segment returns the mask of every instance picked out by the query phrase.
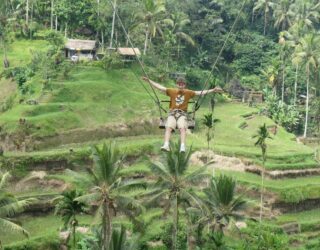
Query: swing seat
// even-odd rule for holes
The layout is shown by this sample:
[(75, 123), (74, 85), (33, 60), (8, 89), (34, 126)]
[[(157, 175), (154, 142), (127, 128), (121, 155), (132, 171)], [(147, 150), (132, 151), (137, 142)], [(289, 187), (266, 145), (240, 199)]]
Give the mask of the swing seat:
[[(195, 129), (195, 120), (189, 118), (187, 119), (188, 129)], [(165, 129), (165, 126), (167, 119), (162, 119), (160, 118), (159, 128), (161, 129)], [(177, 127), (176, 129), (178, 129)]]

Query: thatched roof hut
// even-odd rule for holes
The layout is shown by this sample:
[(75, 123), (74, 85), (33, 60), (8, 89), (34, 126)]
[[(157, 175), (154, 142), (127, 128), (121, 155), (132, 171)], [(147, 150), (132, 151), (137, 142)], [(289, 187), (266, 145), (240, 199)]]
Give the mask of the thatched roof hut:
[(86, 40), (72, 39), (68, 39), (65, 45), (65, 55), (67, 58), (71, 58), (71, 60), (76, 61), (80, 59), (94, 59), (95, 57), (96, 52), (97, 48), (96, 45), (96, 41), (92, 40)]
[(123, 48), (117, 48), (117, 51), (120, 55), (125, 56), (137, 56), (135, 55), (140, 56), (141, 54), (141, 53), (139, 49), (140, 48), (127, 48), (121, 47)]
[(92, 40), (86, 40), (72, 39), (68, 39), (65, 46), (65, 49), (72, 50), (89, 51), (95, 51), (96, 49), (96, 41)]

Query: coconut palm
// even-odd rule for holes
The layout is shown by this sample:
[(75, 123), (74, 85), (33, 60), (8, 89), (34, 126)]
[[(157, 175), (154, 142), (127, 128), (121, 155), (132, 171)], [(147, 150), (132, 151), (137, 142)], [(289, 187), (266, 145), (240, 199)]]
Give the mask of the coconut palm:
[(168, 39), (173, 42), (172, 46), (177, 46), (177, 54), (178, 58), (180, 57), (181, 43), (182, 41), (192, 46), (195, 46), (195, 43), (191, 36), (189, 35), (185, 32), (183, 30), (189, 23), (190, 25), (190, 20), (186, 14), (182, 12), (177, 12), (169, 16), (171, 17), (163, 20), (164, 25), (168, 28), (167, 32), (169, 36), (173, 36), (175, 38), (171, 39)]
[(208, 187), (204, 191), (206, 197), (204, 198), (205, 206), (205, 216), (203, 220), (209, 223), (210, 227), (213, 228), (216, 226), (218, 227), (219, 231), (222, 231), (225, 226), (227, 226), (232, 218), (239, 218), (240, 216), (239, 212), (245, 208), (245, 202), (242, 196), (236, 196), (236, 181), (231, 177), (223, 175), (219, 176), (211, 179)]
[(309, 100), (310, 80), (311, 74), (316, 73), (319, 67), (320, 53), (320, 40), (319, 36), (314, 33), (305, 35), (301, 40), (299, 44), (296, 49), (294, 61), (296, 64), (300, 64), (305, 66), (305, 70), (307, 78), (306, 89), (306, 98), (305, 117), (305, 121), (304, 132), (303, 136), (306, 137), (307, 135), (308, 124), (309, 114)]
[(203, 125), (205, 125), (206, 129), (206, 134), (207, 146), (209, 152), (210, 146), (210, 142), (214, 137), (214, 130), (216, 123), (220, 122), (220, 120), (213, 117), (213, 113), (208, 113), (210, 114), (205, 114), (202, 120)]
[(317, 23), (320, 19), (320, 1), (316, 4), (314, 4), (310, 1), (300, 0), (296, 0), (294, 5), (293, 8), (294, 13), (296, 13), (295, 18), (296, 24), (297, 24), (305, 29), (310, 29), (314, 28), (314, 23)]
[(175, 250), (176, 248), (179, 218), (179, 207), (188, 202), (196, 204), (199, 208), (202, 205), (199, 198), (196, 194), (194, 188), (197, 184), (201, 183), (204, 179), (208, 178), (208, 174), (206, 172), (206, 166), (200, 168), (192, 172), (188, 172), (189, 165), (189, 161), (192, 151), (191, 149), (184, 153), (179, 151), (179, 143), (173, 143), (171, 151), (167, 153), (165, 162), (151, 163), (150, 167), (152, 172), (157, 179), (153, 184), (152, 189), (146, 195), (147, 197), (151, 197), (148, 201), (149, 204), (155, 205), (157, 202), (164, 205), (165, 214), (172, 209), (173, 230), (172, 233), (172, 249)]
[(135, 200), (127, 196), (127, 191), (136, 188), (145, 187), (145, 181), (128, 180), (122, 177), (120, 173), (123, 158), (120, 153), (119, 149), (113, 145), (104, 143), (102, 147), (94, 146), (92, 149), (92, 156), (94, 161), (94, 165), (92, 168), (88, 168), (89, 175), (91, 182), (91, 188), (88, 193), (76, 199), (76, 200), (85, 202), (98, 207), (96, 216), (101, 217), (103, 244), (103, 250), (109, 249), (112, 232), (112, 222), (113, 216), (120, 212), (121, 212), (130, 217), (135, 217), (140, 210), (140, 207)]
[[(263, 168), (266, 167), (265, 166), (267, 151), (267, 147), (266, 140), (268, 139), (272, 139), (269, 132), (267, 126), (266, 128), (266, 124), (265, 124), (261, 126), (260, 126), (256, 135), (253, 136), (253, 138), (257, 138), (257, 141), (255, 142), (255, 146), (259, 146), (261, 148), (262, 160), (263, 164)], [(260, 223), (262, 219), (263, 199), (263, 195), (264, 175), (264, 169), (261, 169), (261, 187), (260, 206)]]
[(141, 9), (141, 13), (138, 14), (138, 19), (142, 20), (139, 26), (143, 27), (145, 33), (144, 54), (145, 55), (147, 51), (148, 45), (151, 40), (151, 38), (156, 36), (157, 32), (162, 35), (162, 31), (161, 26), (162, 15), (165, 11), (165, 2), (162, 0), (143, 0), (143, 8)]
[(55, 214), (57, 214), (61, 215), (65, 227), (69, 226), (72, 228), (73, 244), (73, 248), (75, 248), (76, 244), (76, 237), (75, 232), (77, 224), (78, 226), (78, 221), (76, 217), (76, 215), (82, 212), (86, 212), (85, 211), (86, 208), (84, 203), (80, 201), (74, 200), (82, 195), (82, 193), (76, 190), (69, 190), (71, 191), (66, 191), (62, 193), (62, 195), (58, 198), (59, 202), (57, 204), (55, 210)]
[(253, 13), (257, 12), (255, 11), (263, 12), (264, 14), (264, 29), (263, 34), (266, 35), (266, 30), (268, 22), (268, 17), (269, 17), (273, 7), (274, 7), (274, 2), (273, 2), (270, 0), (257, 0), (254, 4)]
[(293, 23), (293, 19), (295, 14), (293, 10), (293, 1), (291, 0), (280, 0), (279, 2), (275, 2), (273, 15), (275, 19), (275, 23), (274, 26), (280, 30), (282, 30), (283, 31), (288, 29)]
[(10, 177), (9, 171), (4, 173), (0, 172), (0, 233), (0, 247), (1, 245), (1, 235), (5, 235), (6, 231), (13, 231), (11, 232), (21, 233), (26, 236), (30, 235), (24, 228), (18, 225), (9, 218), (21, 212), (28, 206), (36, 199), (29, 199), (19, 200), (15, 198), (12, 194), (8, 193), (5, 187)]
[(295, 56), (295, 51), (300, 41), (300, 37), (302, 36), (302, 32), (304, 32), (304, 31), (301, 27), (301, 25), (295, 24), (287, 31), (283, 33), (286, 38), (287, 44), (290, 49), (294, 51), (292, 54), (291, 59), (293, 66), (295, 66), (295, 73), (294, 92), (294, 102), (293, 100), (294, 105), (296, 105), (297, 99), (297, 93), (298, 79), (298, 75), (300, 67), (299, 63), (298, 62), (294, 60)]

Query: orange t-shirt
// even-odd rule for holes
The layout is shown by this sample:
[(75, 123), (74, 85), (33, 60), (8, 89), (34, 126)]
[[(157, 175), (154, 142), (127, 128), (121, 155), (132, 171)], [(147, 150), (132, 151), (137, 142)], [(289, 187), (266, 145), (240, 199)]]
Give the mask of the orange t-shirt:
[(195, 96), (196, 92), (191, 90), (185, 89), (181, 90), (179, 89), (173, 88), (169, 88), (166, 90), (166, 94), (170, 97), (170, 104), (169, 106), (170, 110), (177, 109), (184, 110), (182, 111), (187, 111), (188, 107), (188, 103), (191, 98)]

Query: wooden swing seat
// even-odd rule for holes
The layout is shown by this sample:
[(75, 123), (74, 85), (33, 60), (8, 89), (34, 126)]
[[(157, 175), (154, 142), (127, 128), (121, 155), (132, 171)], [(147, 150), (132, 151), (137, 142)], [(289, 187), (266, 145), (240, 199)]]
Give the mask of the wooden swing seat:
[[(191, 119), (188, 118), (187, 122), (188, 126), (188, 129), (195, 129), (195, 120)], [(159, 128), (161, 129), (165, 129), (165, 126), (167, 119), (162, 119), (160, 118)], [(176, 129), (178, 129), (177, 127)]]

